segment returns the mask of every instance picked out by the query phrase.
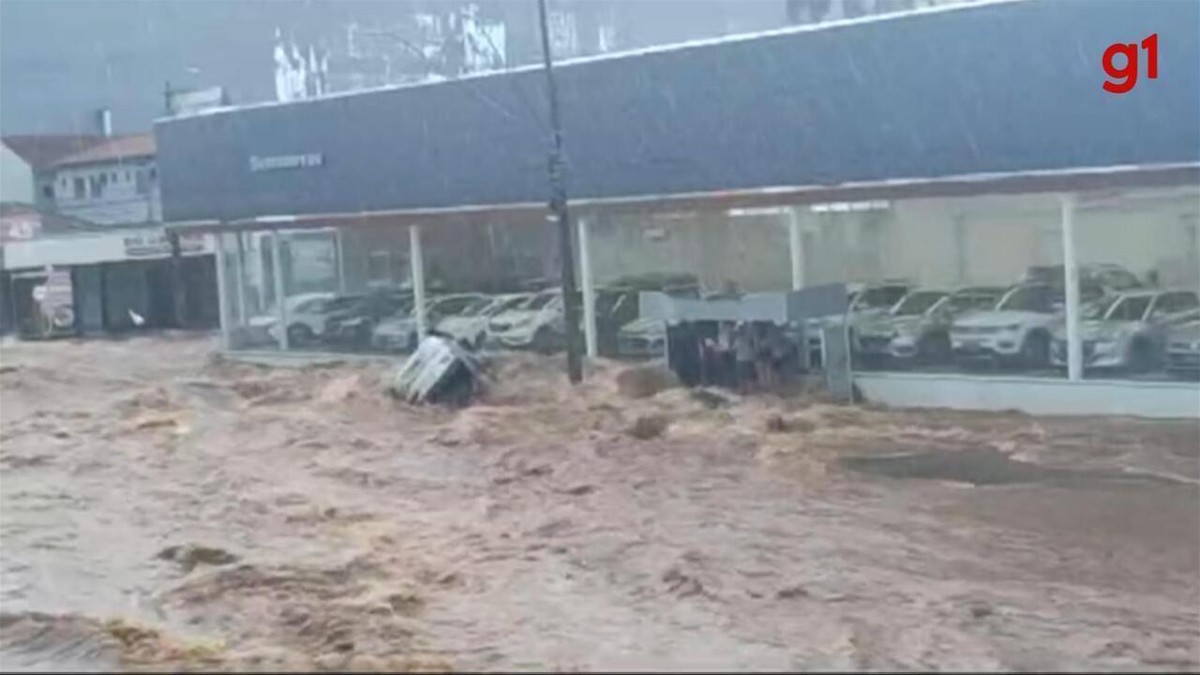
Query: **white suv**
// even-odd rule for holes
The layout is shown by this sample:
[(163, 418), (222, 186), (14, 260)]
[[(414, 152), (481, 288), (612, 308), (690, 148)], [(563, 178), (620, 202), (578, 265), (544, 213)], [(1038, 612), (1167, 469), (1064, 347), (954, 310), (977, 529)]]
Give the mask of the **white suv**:
[(985, 358), (1034, 368), (1049, 366), (1052, 331), (1059, 320), (1062, 302), (1061, 294), (1050, 284), (1033, 283), (1014, 286), (1007, 291), (990, 311), (977, 312), (962, 316), (955, 320), (950, 331), (952, 353), (959, 359)]

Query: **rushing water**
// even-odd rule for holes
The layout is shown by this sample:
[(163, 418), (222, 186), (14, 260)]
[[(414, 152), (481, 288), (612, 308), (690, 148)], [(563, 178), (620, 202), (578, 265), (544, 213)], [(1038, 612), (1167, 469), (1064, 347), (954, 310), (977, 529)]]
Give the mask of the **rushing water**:
[[(1194, 669), (1200, 665), (1200, 501), (1195, 423), (1040, 419), (1011, 415), (878, 411), (757, 398), (713, 407), (678, 389), (631, 401), (616, 394), (613, 366), (598, 366), (588, 386), (570, 391), (553, 364), (530, 357), (502, 364), (488, 399), (460, 412), (402, 406), (380, 393), (375, 365), (269, 370), (209, 360), (209, 340), (163, 337), (132, 340), (4, 346), (0, 387), (0, 667), (7, 669), (241, 667), (391, 670), (415, 667), (480, 669), (1115, 668)], [(647, 414), (661, 418), (657, 437), (633, 438), (628, 431)]]

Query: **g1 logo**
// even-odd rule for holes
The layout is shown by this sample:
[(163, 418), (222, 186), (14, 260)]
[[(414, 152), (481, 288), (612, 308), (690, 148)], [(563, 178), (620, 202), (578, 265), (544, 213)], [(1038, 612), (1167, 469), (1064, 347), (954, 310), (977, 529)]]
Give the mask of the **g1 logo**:
[[(1103, 83), (1103, 89), (1114, 94), (1123, 94), (1132, 90), (1137, 83), (1139, 72), (1138, 55), (1140, 46), (1136, 43), (1114, 43), (1107, 47), (1103, 55), (1103, 68), (1110, 80)], [(1158, 75), (1158, 36), (1156, 32), (1141, 40), (1140, 47), (1147, 52), (1147, 78), (1156, 79)], [(1124, 66), (1118, 67), (1114, 62), (1117, 56), (1124, 56)]]

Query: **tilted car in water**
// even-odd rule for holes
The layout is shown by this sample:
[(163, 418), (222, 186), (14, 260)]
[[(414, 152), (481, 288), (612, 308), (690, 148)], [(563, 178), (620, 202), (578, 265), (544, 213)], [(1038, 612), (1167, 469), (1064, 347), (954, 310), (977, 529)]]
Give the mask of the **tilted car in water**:
[(952, 293), (930, 289), (916, 289), (904, 296), (887, 314), (870, 316), (861, 320), (855, 330), (854, 350), (867, 360), (878, 360), (898, 364), (918, 362), (933, 364), (947, 361), (951, 355), (950, 327), (954, 319), (969, 312), (989, 309), (994, 306), (1004, 292), (1005, 288), (986, 286), (960, 288)]
[(1168, 332), (1166, 342), (1166, 351), (1165, 368), (1171, 374), (1177, 377), (1200, 378), (1200, 320), (1194, 320), (1172, 327)]
[[(1200, 299), (1195, 291), (1181, 290), (1139, 290), (1108, 296), (1085, 307), (1080, 319), (1080, 337), (1084, 369), (1121, 369), (1133, 372), (1145, 372), (1155, 369), (1163, 360), (1168, 331), (1170, 327), (1200, 316)], [(1060, 323), (1054, 332), (1051, 360), (1054, 365), (1062, 367), (1067, 366), (1066, 326)]]
[[(379, 322), (371, 333), (371, 346), (375, 349), (385, 351), (414, 351), (418, 345), (419, 339), (416, 314), (410, 310), (400, 312)], [(426, 318), (428, 327), (436, 326), (439, 321), (446, 317), (477, 308), (489, 301), (489, 296), (477, 293), (447, 294), (426, 301)]]

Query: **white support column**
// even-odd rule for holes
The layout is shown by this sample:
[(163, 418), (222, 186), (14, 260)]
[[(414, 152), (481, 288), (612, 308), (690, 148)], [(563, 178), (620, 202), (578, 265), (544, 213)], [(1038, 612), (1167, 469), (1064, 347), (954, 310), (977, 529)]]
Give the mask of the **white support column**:
[(218, 298), (218, 309), (220, 336), (220, 345), (222, 350), (228, 350), (230, 346), (230, 320), (229, 303), (227, 293), (229, 288), (226, 279), (227, 269), (225, 247), (225, 237), (222, 233), (209, 234), (213, 239), (215, 257), (216, 275)]
[(414, 312), (416, 317), (418, 336), (424, 338), (428, 329), (427, 324), (423, 254), (421, 242), (420, 226), (414, 225), (409, 228), (410, 242), (410, 264), (414, 297)]
[(799, 207), (790, 207), (788, 213), (789, 247), (790, 253), (792, 290), (801, 290), (805, 285), (804, 248), (803, 233)]
[(235, 232), (237, 247), (236, 253), (234, 258), (235, 286), (237, 294), (237, 302), (239, 326), (247, 327), (248, 313), (247, 307), (248, 299), (245, 286), (245, 248), (243, 244), (244, 232)]
[(577, 222), (579, 246), (579, 261), (584, 320), (584, 327), (586, 354), (589, 358), (595, 358), (598, 354), (596, 317), (595, 312), (595, 299), (590, 248), (589, 219), (581, 216), (577, 218)]
[(347, 291), (346, 285), (345, 272), (344, 239), (342, 230), (339, 228), (334, 231), (334, 241), (336, 249), (336, 263), (337, 269), (338, 291), (339, 295), (345, 295)]
[(273, 285), (277, 311), (277, 323), (279, 330), (279, 348), (284, 351), (289, 349), (288, 321), (284, 283), (282, 245), (282, 233), (275, 229), (271, 234)]
[(953, 216), (953, 233), (955, 253), (955, 266), (956, 282), (960, 285), (967, 284), (968, 275), (967, 266), (967, 223), (964, 215), (960, 213)]
[(1069, 381), (1079, 381), (1082, 375), (1082, 345), (1080, 339), (1079, 312), (1079, 289), (1074, 230), (1074, 220), (1076, 201), (1075, 195), (1071, 194), (1060, 195), (1061, 211), (1061, 226), (1064, 274), (1068, 377)]

